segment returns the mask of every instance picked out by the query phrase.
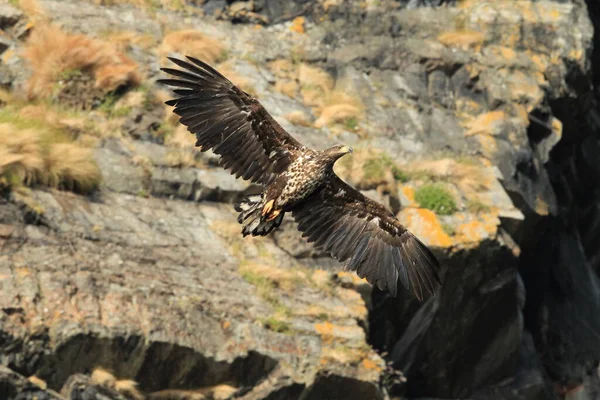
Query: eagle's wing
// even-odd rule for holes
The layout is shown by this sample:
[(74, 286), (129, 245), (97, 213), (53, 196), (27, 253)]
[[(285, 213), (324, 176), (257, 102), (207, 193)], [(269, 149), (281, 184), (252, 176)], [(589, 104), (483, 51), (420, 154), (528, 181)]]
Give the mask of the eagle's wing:
[(406, 289), (411, 287), (418, 299), (422, 300), (426, 292), (433, 294), (440, 285), (439, 264), (435, 257), (425, 245), (402, 225), (391, 212), (378, 203), (368, 198), (333, 174), (321, 188), (305, 201), (292, 210), (294, 218), (298, 224), (298, 229), (318, 248), (326, 251), (341, 262), (348, 261), (345, 268), (356, 271), (359, 277), (366, 278), (368, 282), (383, 290), (387, 289), (394, 297), (397, 293), (397, 282), (399, 277)]
[(266, 185), (291, 162), (291, 153), (303, 147), (279, 125), (257, 100), (237, 87), (221, 74), (209, 65), (192, 57), (187, 57), (189, 61), (168, 57), (170, 60), (183, 69), (161, 68), (178, 79), (158, 79), (159, 83), (175, 87), (174, 91), (179, 97), (165, 103), (175, 107), (174, 112), (181, 117), (179, 121), (197, 136), (196, 146), (201, 146), (201, 151), (211, 150), (219, 155), (221, 164), (237, 177)]

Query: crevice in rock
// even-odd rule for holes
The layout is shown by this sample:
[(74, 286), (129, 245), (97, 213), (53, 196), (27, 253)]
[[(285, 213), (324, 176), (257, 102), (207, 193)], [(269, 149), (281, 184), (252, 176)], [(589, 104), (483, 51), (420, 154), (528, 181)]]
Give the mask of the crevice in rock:
[(49, 355), (43, 356), (40, 368), (27, 368), (27, 371), (18, 371), (28, 375), (35, 373), (39, 377), (45, 380), (50, 388), (59, 391), (70, 375), (78, 373), (90, 373), (96, 368), (101, 367), (110, 371), (120, 379), (133, 379), (138, 383), (141, 390), (148, 393), (168, 389), (192, 390), (224, 383), (239, 387), (253, 386), (268, 376), (278, 364), (276, 360), (253, 351), (232, 361), (220, 361), (187, 347), (165, 342), (152, 342), (148, 344), (142, 335), (126, 335), (110, 338), (82, 333), (70, 337), (66, 342), (61, 344)]

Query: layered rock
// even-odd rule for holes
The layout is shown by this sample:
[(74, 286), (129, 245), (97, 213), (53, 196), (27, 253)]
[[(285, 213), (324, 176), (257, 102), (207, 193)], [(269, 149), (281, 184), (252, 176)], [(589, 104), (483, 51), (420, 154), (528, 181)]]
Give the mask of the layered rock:
[[(194, 28), (225, 45), (230, 61), (221, 65), (260, 100), (279, 122), (303, 143), (320, 149), (341, 141), (356, 147), (355, 163), (339, 165), (339, 174), (394, 210), (402, 222), (434, 250), (444, 265), (444, 285), (437, 295), (420, 304), (407, 292), (394, 299), (347, 273), (332, 259), (306, 245), (290, 221), (270, 238), (242, 239), (230, 204), (256, 188), (227, 175), (209, 154), (191, 151), (193, 143), (176, 143), (177, 131), (157, 139), (165, 113), (157, 105), (135, 104), (123, 119), (107, 125), (103, 116), (90, 113), (100, 127), (117, 126), (123, 134), (101, 138), (93, 154), (104, 175), (103, 189), (89, 197), (37, 187), (25, 200), (10, 194), (0, 207), (1, 363), (22, 375), (42, 378), (56, 392), (72, 377), (100, 366), (112, 370), (119, 379), (135, 379), (144, 394), (170, 390), (196, 390), (225, 383), (236, 389), (232, 396), (248, 399), (383, 398), (388, 395), (410, 398), (544, 399), (577, 394), (592, 399), (598, 389), (598, 254), (597, 139), (596, 82), (593, 22), (599, 17), (595, 3), (578, 1), (462, 2), (426, 1), (205, 2), (202, 6), (209, 16), (199, 17), (195, 11), (143, 10), (129, 5), (101, 6), (81, 2), (44, 0), (39, 2), (49, 22), (92, 36), (134, 29), (149, 35), (155, 46), (141, 46), (139, 39), (127, 42), (130, 56), (145, 67), (149, 88), (165, 60), (155, 50), (166, 31)], [(455, 204), (450, 214), (425, 208), (418, 189), (432, 184), (450, 194)], [(17, 92), (26, 78), (16, 52), (5, 50), (0, 67), (8, 70), (9, 86)], [(16, 26), (27, 18), (19, 10), (0, 11), (2, 24)], [(11, 387), (24, 388), (21, 377), (11, 375)], [(18, 48), (21, 38), (10, 32), (10, 47)]]

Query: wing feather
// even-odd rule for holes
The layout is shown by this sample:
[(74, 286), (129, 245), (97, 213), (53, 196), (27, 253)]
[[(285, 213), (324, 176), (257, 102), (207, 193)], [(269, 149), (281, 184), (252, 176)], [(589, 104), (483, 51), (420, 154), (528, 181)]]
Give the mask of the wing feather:
[(345, 270), (356, 271), (358, 276), (366, 278), (368, 282), (383, 290), (387, 290), (396, 297), (398, 280), (406, 289), (411, 289), (418, 299), (422, 300), (427, 293), (434, 294), (440, 284), (440, 266), (436, 258), (423, 243), (403, 226), (391, 212), (381, 205), (363, 195), (333, 174), (317, 192), (291, 210), (301, 232), (314, 246), (327, 252), (340, 261), (345, 262)]
[(180, 122), (187, 127), (190, 132), (195, 134), (197, 139), (196, 145), (204, 152), (212, 149), (214, 153), (220, 156), (220, 161), (234, 176), (265, 185), (269, 183), (290, 164), (294, 153), (303, 149), (302, 145), (287, 133), (271, 116), (257, 100), (237, 87), (215, 69), (207, 64), (192, 57), (187, 57), (187, 61), (169, 57), (172, 62), (182, 69), (170, 68), (161, 68), (173, 78), (158, 80), (159, 83), (173, 87), (177, 98), (165, 102), (174, 107), (174, 113), (180, 116)]

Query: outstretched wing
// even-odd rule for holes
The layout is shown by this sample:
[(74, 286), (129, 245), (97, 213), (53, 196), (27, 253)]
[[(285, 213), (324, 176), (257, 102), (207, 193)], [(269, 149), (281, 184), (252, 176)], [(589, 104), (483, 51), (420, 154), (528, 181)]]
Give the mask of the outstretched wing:
[(407, 289), (411, 287), (418, 299), (422, 300), (426, 292), (433, 294), (440, 285), (439, 270), (439, 263), (429, 249), (400, 223), (393, 214), (383, 206), (363, 195), (333, 174), (322, 188), (297, 207), (292, 212), (300, 231), (318, 248), (324, 250), (340, 261), (346, 263), (346, 270), (355, 270), (360, 277), (382, 290), (386, 289), (395, 297), (397, 293), (397, 282), (399, 278)]
[(237, 177), (266, 185), (291, 162), (293, 152), (304, 147), (279, 125), (256, 99), (238, 88), (220, 73), (207, 64), (192, 57), (187, 57), (190, 62), (168, 57), (170, 60), (183, 69), (161, 68), (165, 72), (173, 76), (177, 79), (160, 79), (159, 83), (175, 87), (174, 91), (179, 97), (165, 103), (175, 107), (174, 112), (181, 117), (179, 121), (197, 136), (196, 146), (201, 146), (201, 151), (211, 150), (220, 156), (221, 165)]

